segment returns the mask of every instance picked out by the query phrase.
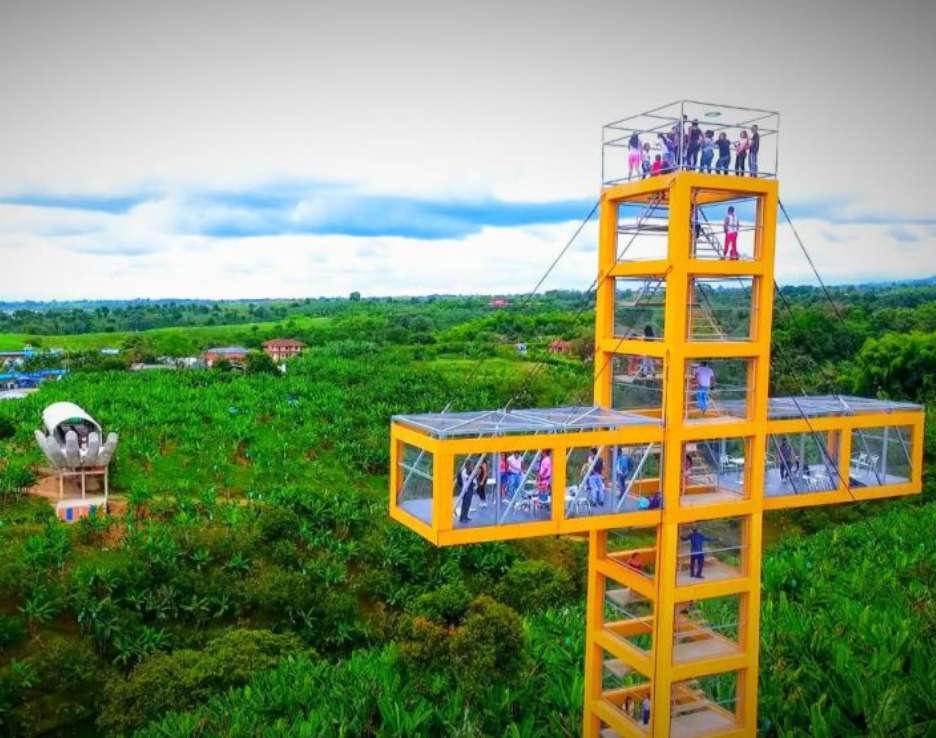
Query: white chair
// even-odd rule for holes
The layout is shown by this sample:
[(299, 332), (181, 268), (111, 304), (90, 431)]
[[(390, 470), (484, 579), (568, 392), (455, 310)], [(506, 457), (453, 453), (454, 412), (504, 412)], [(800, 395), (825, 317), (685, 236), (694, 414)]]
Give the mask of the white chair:
[(565, 501), (567, 514), (585, 511), (586, 514), (589, 509), (588, 501), (584, 489), (584, 485), (573, 485), (566, 488)]

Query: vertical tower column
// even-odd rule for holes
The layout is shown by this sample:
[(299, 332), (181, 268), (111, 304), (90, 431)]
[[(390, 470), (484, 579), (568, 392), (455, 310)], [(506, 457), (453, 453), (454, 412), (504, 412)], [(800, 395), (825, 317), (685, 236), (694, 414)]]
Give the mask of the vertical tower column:
[[(630, 572), (608, 548), (608, 531), (592, 533), (589, 552), (584, 735), (593, 738), (606, 726), (611, 735), (669, 737), (678, 718), (680, 734), (712, 733), (712, 724), (722, 725), (718, 733), (752, 736), (756, 733), (762, 521), (773, 288), (774, 235), (777, 203), (776, 182), (686, 172), (606, 189), (602, 194), (596, 310), (595, 404), (615, 406), (613, 358), (617, 355), (651, 356), (662, 361), (662, 395), (658, 409), (663, 425), (662, 483), (664, 502), (656, 532), (655, 567), (652, 582)], [(755, 241), (747, 259), (730, 261), (719, 258), (718, 235), (706, 236), (705, 253), (696, 254), (693, 213), (696, 206), (717, 207), (728, 201), (744, 209), (756, 202)], [(738, 526), (741, 557), (734, 573), (716, 559), (713, 578), (680, 579), (681, 534), (697, 523)], [(730, 332), (711, 311), (705, 321), (716, 332), (696, 335), (691, 313), (704, 304), (696, 300), (697, 280), (750, 280), (752, 318), (748, 337)], [(664, 284), (662, 344), (632, 333), (617, 335), (615, 315), (617, 277)], [(666, 254), (618, 263), (619, 202), (668, 208)], [(700, 419), (687, 402), (690, 363), (707, 359), (745, 362), (744, 378), (733, 378), (744, 401), (725, 400), (728, 412), (718, 411)], [(716, 452), (717, 474), (710, 491), (702, 484), (703, 497), (683, 506), (686, 444), (704, 443), (718, 449), (719, 439), (743, 439), (745, 451), (734, 492), (726, 493), (724, 474), (725, 442)], [(737, 597), (736, 634), (727, 637), (687, 605), (723, 597)], [(606, 610), (620, 593), (617, 587), (627, 587), (628, 603), (638, 598), (653, 613), (606, 622)], [(721, 685), (734, 679), (733, 710), (707, 694), (707, 681), (726, 675)], [(608, 666), (630, 675), (627, 687), (603, 690), (603, 676)], [(653, 634), (649, 646), (633, 647), (632, 635), (643, 625)], [(650, 725), (644, 725), (635, 703), (650, 697)], [(627, 226), (639, 234), (647, 222), (642, 215)], [(696, 637), (709, 638), (702, 650), (692, 646)], [(660, 233), (656, 223), (647, 232)]]

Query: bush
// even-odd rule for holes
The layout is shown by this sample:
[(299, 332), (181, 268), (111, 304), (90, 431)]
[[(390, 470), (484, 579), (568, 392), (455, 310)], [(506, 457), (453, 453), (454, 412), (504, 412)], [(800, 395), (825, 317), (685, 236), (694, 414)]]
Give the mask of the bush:
[(452, 583), (446, 584), (434, 592), (421, 595), (413, 602), (410, 612), (415, 615), (420, 615), (430, 620), (450, 625), (454, 625), (462, 621), (471, 603), (471, 595), (460, 580)]
[(16, 427), (13, 422), (6, 418), (0, 418), (0, 440), (3, 440), (11, 438), (15, 435)]
[(570, 603), (575, 594), (574, 583), (568, 573), (545, 561), (537, 560), (518, 560), (512, 565), (495, 589), (495, 594), (498, 599), (522, 613), (533, 613), (564, 606)]
[(272, 668), (285, 655), (299, 652), (302, 644), (295, 636), (275, 634), (269, 631), (239, 629), (230, 631), (208, 643), (203, 651), (183, 649), (170, 654), (159, 653), (143, 661), (126, 679), (118, 676), (105, 686), (105, 704), (97, 724), (112, 736), (128, 732), (172, 710), (191, 708), (216, 692), (244, 684), (257, 672)]
[(24, 619), (20, 616), (0, 615), (0, 651), (12, 647), (25, 640), (27, 633), (27, 629)]
[[(403, 668), (414, 688), (424, 693), (435, 695), (447, 694), (455, 686), (471, 701), (493, 686), (508, 684), (519, 677), (527, 658), (525, 636), (522, 623), (516, 611), (483, 594), (472, 601), (460, 624), (454, 626), (420, 615), (411, 615), (402, 619), (399, 631), (400, 653)], [(436, 592), (421, 601), (429, 610), (438, 609), (440, 614), (448, 615), (439, 603), (457, 603), (459, 599), (454, 590), (446, 590), (440, 598)]]
[(473, 602), (463, 626), (454, 633), (451, 640), (451, 651), (461, 686), (466, 694), (475, 694), (492, 684), (509, 684), (518, 678), (526, 662), (525, 637), (522, 623), (518, 615), (510, 608), (483, 594)]

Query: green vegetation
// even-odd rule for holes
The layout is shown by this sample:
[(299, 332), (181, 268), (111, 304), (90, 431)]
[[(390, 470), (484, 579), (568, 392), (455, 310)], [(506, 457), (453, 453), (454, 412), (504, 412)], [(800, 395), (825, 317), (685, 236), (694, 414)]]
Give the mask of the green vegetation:
[[(582, 297), (570, 292), (497, 311), (480, 298), (314, 301), (284, 308), (268, 322), (145, 330), (118, 339), (135, 356), (194, 353), (214, 343), (240, 343), (253, 348), (272, 335), (295, 335), (311, 347), (282, 374), (256, 358), (245, 374), (211, 370), (135, 374), (73, 353), (70, 376), (23, 400), (0, 403), (0, 734), (15, 736), (355, 736), (576, 736), (580, 729), (584, 546), (565, 537), (437, 550), (386, 518), (388, 419), (395, 413), (499, 406), (516, 397), (516, 405), (588, 402), (593, 368), (588, 364), (589, 309), (575, 319)], [(924, 735), (932, 729), (936, 618), (933, 485), (922, 498), (771, 515), (775, 542), (765, 561), (761, 712), (765, 736)], [(792, 314), (776, 310), (777, 391), (856, 391), (932, 403), (934, 367), (932, 298), (924, 288), (839, 292), (845, 323), (841, 325), (811, 291), (791, 291)], [(125, 516), (61, 526), (46, 502), (24, 494), (42, 460), (31, 436), (46, 403), (65, 398), (78, 402), (121, 438), (111, 481), (128, 505)], [(92, 346), (91, 337), (40, 336), (41, 346)], [(552, 355), (546, 348), (556, 337), (579, 343), (573, 356)], [(512, 345), (519, 340), (529, 347), (522, 357)]]

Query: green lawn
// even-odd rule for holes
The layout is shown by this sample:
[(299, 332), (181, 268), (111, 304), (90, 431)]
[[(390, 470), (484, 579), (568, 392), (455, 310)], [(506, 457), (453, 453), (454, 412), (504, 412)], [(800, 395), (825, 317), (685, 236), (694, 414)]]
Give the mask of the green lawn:
[[(177, 354), (200, 350), (211, 346), (238, 343), (254, 343), (259, 339), (265, 339), (275, 330), (284, 326), (284, 321), (261, 322), (215, 326), (191, 326), (160, 328), (137, 332), (133, 331), (109, 332), (51, 336), (13, 333), (0, 333), (0, 350), (17, 350), (28, 344), (44, 348), (59, 348), (70, 351), (93, 350), (108, 347), (122, 347), (130, 337), (140, 336), (166, 354)], [(296, 317), (291, 320), (297, 331), (326, 325), (330, 318), (308, 317)]]

